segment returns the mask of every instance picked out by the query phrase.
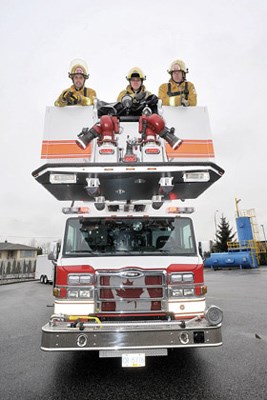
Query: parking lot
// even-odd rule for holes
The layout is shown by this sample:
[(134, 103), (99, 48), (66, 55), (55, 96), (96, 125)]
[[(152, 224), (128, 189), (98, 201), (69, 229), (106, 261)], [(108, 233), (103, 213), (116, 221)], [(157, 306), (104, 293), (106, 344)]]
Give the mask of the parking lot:
[(47, 353), (40, 351), (41, 328), (48, 320), (53, 311), (51, 307), (53, 302), (51, 285), (43, 285), (38, 282), (28, 282), (0, 286), (1, 357), (0, 396), (6, 400), (17, 398), (22, 400), (47, 399), (116, 399), (120, 398), (135, 399), (211, 399), (218, 400), (223, 399), (262, 400), (267, 398), (266, 369), (267, 342), (266, 323), (267, 295), (267, 267), (262, 267), (256, 270), (206, 270), (205, 275), (208, 291), (207, 297), (209, 305), (216, 304), (224, 310), (223, 335), (224, 346), (217, 348), (201, 349), (186, 349), (171, 351), (168, 357), (148, 357), (146, 367), (135, 369), (122, 369), (120, 359), (99, 359), (98, 354), (89, 352)]

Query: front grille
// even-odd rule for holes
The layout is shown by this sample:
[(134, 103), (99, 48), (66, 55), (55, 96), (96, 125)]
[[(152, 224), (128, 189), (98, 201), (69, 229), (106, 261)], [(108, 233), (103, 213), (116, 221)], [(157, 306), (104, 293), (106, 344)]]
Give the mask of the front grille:
[(97, 308), (96, 312), (105, 314), (116, 313), (157, 313), (166, 311), (167, 298), (166, 297), (166, 277), (164, 271), (147, 271), (136, 269), (126, 269), (114, 272), (106, 271), (100, 271), (96, 273), (96, 300)]

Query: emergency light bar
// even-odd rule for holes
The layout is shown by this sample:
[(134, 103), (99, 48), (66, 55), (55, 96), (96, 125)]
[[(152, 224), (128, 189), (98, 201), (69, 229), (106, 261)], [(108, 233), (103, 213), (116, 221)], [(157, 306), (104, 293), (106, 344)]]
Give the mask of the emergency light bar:
[(77, 181), (77, 175), (73, 173), (50, 173), (49, 180), (51, 184), (65, 184), (76, 183)]
[(183, 174), (183, 178), (184, 182), (207, 182), (210, 180), (210, 176), (209, 172), (187, 172)]
[(183, 214), (190, 214), (194, 212), (194, 208), (192, 207), (168, 207), (167, 210), (168, 213)]
[(90, 208), (88, 207), (63, 207), (62, 210), (63, 214), (88, 214), (90, 212)]

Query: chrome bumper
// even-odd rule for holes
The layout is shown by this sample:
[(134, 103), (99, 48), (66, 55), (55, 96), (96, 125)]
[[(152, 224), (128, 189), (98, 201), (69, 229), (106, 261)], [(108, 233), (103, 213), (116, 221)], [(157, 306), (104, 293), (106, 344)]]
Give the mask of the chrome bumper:
[(173, 321), (169, 322), (165, 321), (119, 322), (105, 322), (100, 324), (90, 322), (72, 327), (66, 322), (48, 323), (42, 329), (42, 338), (41, 349), (45, 351), (78, 351), (85, 350), (89, 351), (96, 350), (135, 350), (195, 347), (210, 347), (222, 345), (221, 324), (214, 326), (209, 326), (205, 319), (194, 319), (184, 324), (178, 321)]

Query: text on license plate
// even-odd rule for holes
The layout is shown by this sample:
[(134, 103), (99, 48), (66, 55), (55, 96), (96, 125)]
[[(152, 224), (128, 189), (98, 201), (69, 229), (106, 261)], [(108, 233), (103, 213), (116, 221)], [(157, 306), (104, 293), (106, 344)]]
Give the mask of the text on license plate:
[(126, 354), (122, 354), (122, 367), (144, 367), (145, 365), (145, 353), (130, 353)]

